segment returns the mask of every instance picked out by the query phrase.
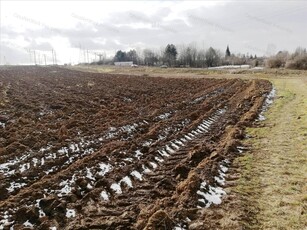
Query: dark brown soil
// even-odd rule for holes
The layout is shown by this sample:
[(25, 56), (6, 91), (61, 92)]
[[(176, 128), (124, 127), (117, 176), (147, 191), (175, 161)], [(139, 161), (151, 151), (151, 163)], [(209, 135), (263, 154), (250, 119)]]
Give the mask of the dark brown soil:
[[(200, 213), (205, 211), (206, 206), (197, 191), (206, 192), (208, 185), (222, 187), (215, 178), (220, 175), (220, 164), (229, 165), (238, 153), (237, 147), (244, 136), (244, 127), (248, 126), (257, 117), (266, 95), (271, 89), (271, 85), (268, 81), (260, 80), (175, 79), (123, 76), (81, 72), (54, 67), (7, 67), (0, 69), (0, 219), (0, 226), (6, 228), (23, 229), (29, 222), (32, 229), (48, 229), (53, 226), (59, 229), (172, 229), (176, 226), (186, 229), (194, 223), (200, 220)], [(201, 186), (205, 182), (207, 187)]]

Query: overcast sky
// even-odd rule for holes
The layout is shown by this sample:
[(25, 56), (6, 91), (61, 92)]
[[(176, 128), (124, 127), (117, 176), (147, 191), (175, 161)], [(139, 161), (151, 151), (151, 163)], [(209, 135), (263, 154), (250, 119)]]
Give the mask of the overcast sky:
[(1, 64), (29, 64), (34, 62), (34, 49), (37, 57), (43, 63), (45, 54), (47, 63), (52, 63), (52, 49), (54, 50), (59, 64), (71, 62), (75, 64), (84, 60), (84, 50), (89, 50), (89, 60), (95, 59), (94, 53), (105, 53), (110, 57), (119, 49), (124, 50), (135, 49), (139, 51), (145, 48), (151, 48), (158, 51), (169, 43), (177, 45), (192, 43), (200, 48), (207, 48), (211, 46), (224, 52), (228, 44), (232, 53), (245, 53), (268, 56), (281, 50), (293, 51), (297, 46), (307, 47), (307, 2), (301, 1), (187, 1), (5, 1), (1, 0), (0, 4), (1, 30)]

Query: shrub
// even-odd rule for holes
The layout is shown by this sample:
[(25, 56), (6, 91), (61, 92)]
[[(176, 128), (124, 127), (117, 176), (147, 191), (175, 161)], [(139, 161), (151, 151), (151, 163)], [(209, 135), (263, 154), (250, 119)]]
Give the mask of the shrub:
[(267, 67), (272, 68), (277, 68), (284, 67), (286, 62), (286, 61), (278, 57), (272, 57), (268, 59), (267, 58), (266, 65)]
[(293, 69), (303, 70), (307, 70), (307, 55), (303, 55), (301, 56), (297, 56), (292, 60), (287, 61), (286, 66), (286, 68)]

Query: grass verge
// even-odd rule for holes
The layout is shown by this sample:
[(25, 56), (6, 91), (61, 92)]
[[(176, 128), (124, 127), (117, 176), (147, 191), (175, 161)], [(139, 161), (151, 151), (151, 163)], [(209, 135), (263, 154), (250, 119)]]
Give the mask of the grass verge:
[(252, 150), (243, 156), (236, 159), (235, 164), (238, 165), (241, 176), (233, 190), (240, 195), (245, 202), (246, 216), (249, 218), (243, 218), (242, 224), (245, 229), (307, 229), (307, 118), (307, 90), (306, 79), (302, 78), (294, 78), (290, 79), (271, 79), (277, 90), (277, 97), (273, 105), (266, 114), (267, 119), (264, 123), (264, 127), (250, 128), (246, 131), (253, 137), (246, 140), (245, 144), (252, 146)]

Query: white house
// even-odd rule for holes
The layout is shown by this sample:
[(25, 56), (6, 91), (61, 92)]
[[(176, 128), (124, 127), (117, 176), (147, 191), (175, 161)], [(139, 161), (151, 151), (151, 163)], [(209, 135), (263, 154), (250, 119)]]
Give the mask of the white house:
[(132, 66), (133, 64), (133, 62), (131, 61), (127, 61), (129, 62), (114, 62), (114, 65), (117, 66)]

